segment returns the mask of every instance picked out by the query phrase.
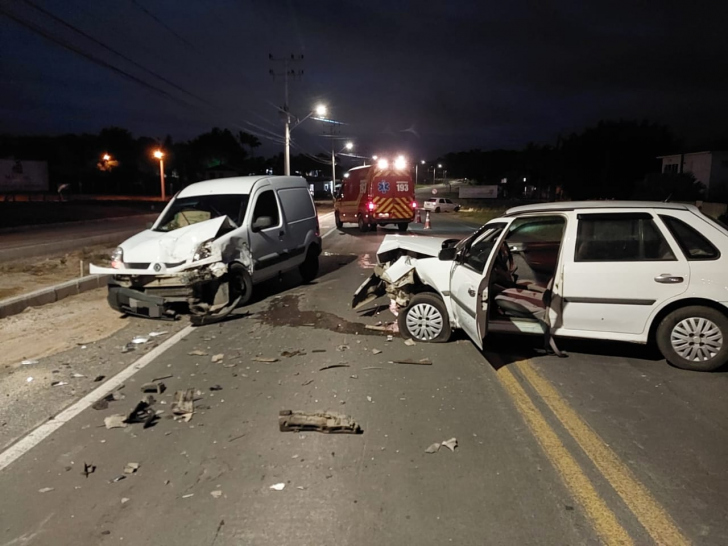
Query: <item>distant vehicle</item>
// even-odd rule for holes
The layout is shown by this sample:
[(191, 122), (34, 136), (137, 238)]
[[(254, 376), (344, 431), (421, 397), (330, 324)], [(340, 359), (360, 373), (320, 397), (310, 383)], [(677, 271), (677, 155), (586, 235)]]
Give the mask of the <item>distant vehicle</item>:
[(425, 200), (422, 207), (426, 210), (433, 211), (437, 213), (444, 212), (448, 212), (452, 211), (457, 212), (460, 210), (460, 205), (453, 202), (449, 199), (443, 198), (430, 198)]
[(123, 242), (113, 253), (110, 269), (91, 265), (91, 274), (110, 274), (108, 302), (118, 312), (154, 318), (173, 316), (175, 306), (187, 305), (194, 318), (222, 317), (251, 299), (253, 285), (293, 269), (299, 270), (304, 282), (309, 282), (317, 276), (322, 245), (316, 211), (306, 180), (300, 177), (272, 176), (251, 176), (209, 180), (187, 186), (173, 198), (150, 229), (144, 231)]
[(406, 231), (409, 223), (413, 221), (416, 207), (414, 183), (403, 161), (395, 161), (395, 168), (381, 158), (376, 166), (357, 167), (349, 171), (349, 177), (344, 179), (340, 188), (335, 195), (335, 224), (340, 229), (344, 223), (357, 223), (361, 232), (369, 231), (379, 225), (395, 224), (402, 233)]
[(540, 334), (558, 352), (552, 336), (610, 340), (639, 343), (655, 342), (667, 361), (679, 368), (702, 371), (714, 370), (728, 363), (728, 229), (701, 213), (695, 206), (681, 204), (606, 201), (598, 202), (562, 202), (515, 207), (461, 241), (424, 237), (409, 238), (388, 235), (378, 250), (379, 270), (359, 288), (352, 303), (356, 307), (385, 293), (399, 306), (399, 330), (404, 337), (431, 342), (447, 342), (453, 328), (462, 328), (481, 349), (487, 332)]

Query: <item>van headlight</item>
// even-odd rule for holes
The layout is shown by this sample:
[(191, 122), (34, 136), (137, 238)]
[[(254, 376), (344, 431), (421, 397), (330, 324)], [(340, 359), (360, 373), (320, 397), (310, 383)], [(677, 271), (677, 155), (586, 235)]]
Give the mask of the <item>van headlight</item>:
[(121, 247), (117, 247), (112, 252), (110, 257), (111, 263), (111, 267), (116, 269), (120, 269), (124, 267), (123, 258), (123, 250)]
[(199, 261), (208, 258), (212, 253), (212, 245), (213, 239), (209, 239), (211, 240), (206, 241), (199, 245), (199, 246), (193, 255), (193, 261)]

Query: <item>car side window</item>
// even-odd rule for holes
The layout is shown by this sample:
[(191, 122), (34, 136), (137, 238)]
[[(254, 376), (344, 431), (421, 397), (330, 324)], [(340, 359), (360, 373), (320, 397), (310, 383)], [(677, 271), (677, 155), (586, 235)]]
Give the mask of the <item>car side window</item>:
[(594, 213), (592, 214), (579, 214), (575, 258), (575, 262), (619, 262), (642, 261), (673, 261), (677, 259), (649, 213)]
[(493, 249), (494, 244), (502, 232), (505, 226), (502, 224), (498, 224), (487, 230), (467, 248), (463, 251), (462, 258), (462, 263), (479, 273), (483, 273), (487, 261)]
[(452, 201), (449, 199), (444, 199), (444, 202), (447, 204), (452, 204)]
[(253, 214), (252, 222), (255, 223), (259, 218), (268, 216), (272, 218), (272, 226), (278, 226), (280, 223), (280, 215), (277, 200), (273, 190), (265, 190), (258, 196)]
[(545, 217), (526, 217), (517, 219), (512, 222), (509, 228), (509, 233), (506, 240), (510, 243), (560, 243), (565, 225), (565, 219), (560, 216), (549, 216)]
[(665, 215), (660, 215), (660, 217), (676, 240), (678, 244), (688, 260), (714, 260), (720, 257), (720, 252), (711, 242), (694, 228), (688, 224), (674, 217)]

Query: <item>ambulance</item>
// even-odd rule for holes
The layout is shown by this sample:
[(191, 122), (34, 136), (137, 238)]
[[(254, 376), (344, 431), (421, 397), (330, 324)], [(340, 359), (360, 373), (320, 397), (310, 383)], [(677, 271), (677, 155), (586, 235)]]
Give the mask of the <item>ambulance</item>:
[(335, 220), (337, 228), (341, 228), (344, 223), (357, 223), (361, 232), (366, 232), (378, 225), (395, 224), (400, 232), (406, 232), (409, 223), (414, 221), (414, 216), (417, 209), (414, 184), (405, 160), (401, 156), (392, 162), (380, 157), (376, 164), (353, 168), (347, 174), (335, 195)]

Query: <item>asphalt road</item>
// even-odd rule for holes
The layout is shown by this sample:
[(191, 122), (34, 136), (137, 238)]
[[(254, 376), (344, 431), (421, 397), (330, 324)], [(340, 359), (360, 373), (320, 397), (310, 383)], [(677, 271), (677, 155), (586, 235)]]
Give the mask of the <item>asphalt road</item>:
[[(126, 400), (110, 402), (108, 409), (85, 409), (0, 471), (0, 545), (33, 544), (275, 545), (532, 544), (728, 544), (728, 427), (723, 423), (728, 405), (725, 373), (702, 374), (673, 369), (648, 349), (620, 344), (562, 342), (570, 358), (560, 359), (539, 353), (539, 342), (513, 337), (490, 338), (483, 354), (462, 335), (445, 344), (409, 346), (364, 327), (393, 319), (383, 302), (363, 315), (350, 310), (351, 294), (370, 272), (376, 249), (387, 229), (361, 235), (353, 225), (337, 231), (329, 214), (322, 220), (325, 247), (320, 278), (304, 287), (293, 274), (262, 287), (254, 303), (228, 322), (182, 331), (182, 341), (160, 345), (157, 358), (144, 357), (123, 381)], [(278, 432), (278, 411), (286, 409), (309, 411), (330, 410), (348, 414), (364, 428), (361, 435)], [(163, 412), (155, 426), (143, 430), (141, 423), (107, 431), (103, 418), (131, 409), (144, 382), (167, 375), (166, 389), (153, 407)], [(195, 412), (188, 424), (170, 419), (174, 391), (198, 388)], [(433, 215), (433, 234), (462, 235), (473, 229), (458, 223), (456, 215)], [(129, 339), (130, 332), (158, 327), (135, 319), (108, 347)], [(427, 455), (426, 447), (456, 437), (459, 447)], [(432, 365), (391, 364), (392, 360), (430, 358)], [(58, 357), (70, 362), (83, 351), (76, 349)], [(135, 474), (123, 474), (128, 462), (140, 464)], [(82, 471), (85, 462), (97, 467), (87, 478)]]

